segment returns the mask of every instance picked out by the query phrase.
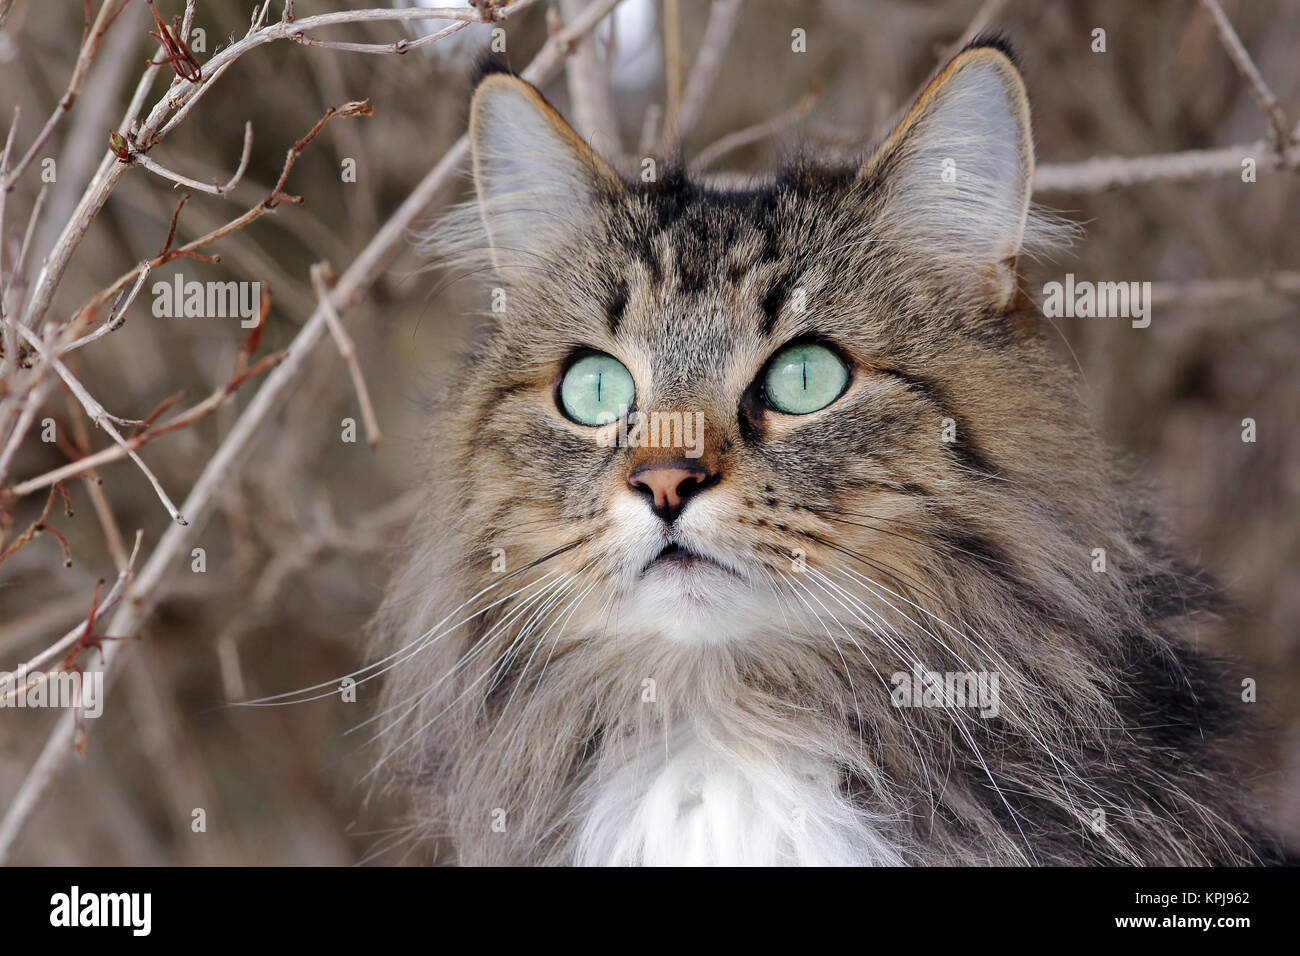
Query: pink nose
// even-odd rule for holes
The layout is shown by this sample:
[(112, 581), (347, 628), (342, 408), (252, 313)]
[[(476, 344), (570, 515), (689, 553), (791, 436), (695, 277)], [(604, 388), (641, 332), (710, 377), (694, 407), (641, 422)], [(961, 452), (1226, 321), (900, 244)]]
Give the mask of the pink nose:
[(667, 523), (671, 523), (681, 511), (687, 499), (711, 483), (711, 477), (705, 468), (688, 462), (677, 461), (669, 463), (643, 465), (634, 470), (628, 480), (629, 488), (646, 498), (658, 516)]

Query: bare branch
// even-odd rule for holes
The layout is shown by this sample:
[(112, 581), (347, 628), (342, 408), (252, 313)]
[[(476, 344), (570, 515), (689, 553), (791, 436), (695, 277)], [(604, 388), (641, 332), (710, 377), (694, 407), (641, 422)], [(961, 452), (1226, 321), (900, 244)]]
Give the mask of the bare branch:
[(326, 279), (329, 264), (315, 263), (310, 268), (312, 284), (319, 301), (319, 305), (340, 353), (348, 368), (359, 402), (368, 437), (368, 442), (372, 451), (378, 447), (381, 435), (367, 388), (359, 364), (354, 343), (344, 328), (329, 295), (329, 288)]
[(63, 96), (40, 132), (22, 158), (7, 175), (0, 176), (0, 187), (6, 192), (13, 190), (14, 183), (38, 153), (63, 117), (71, 108), (75, 101), (82, 83), (106, 31), (126, 4), (127, 0), (104, 0), (94, 23), (83, 40), (73, 74)]
[[(17, 341), (14, 323), (10, 320), (6, 305), (4, 291), (8, 286), (4, 266), (4, 226), (7, 190), (0, 187), (0, 322), (4, 324), (4, 351), (3, 364), (0, 364), (0, 378), (7, 379), (9, 375), (9, 363), (17, 364)], [(12, 122), (0, 156), (0, 186), (2, 186), (7, 177), (11, 150), (21, 114), (20, 108), (15, 106)]]
[(168, 496), (157, 478), (136, 453), (133, 446), (118, 432), (113, 423), (136, 424), (132, 421), (111, 416), (55, 355), (50, 352), (37, 334), (26, 327), (21, 327), (20, 332), (46, 363), (52, 366), (81, 404), (92, 421), (105, 430), (143, 472), (174, 521), (181, 526), (188, 522)]
[[(119, 568), (119, 573), (107, 597), (96, 605), (96, 612), (90, 619), (92, 623), (116, 605), (132, 579), (134, 566), (139, 554), (144, 532), (137, 530), (132, 550), (123, 567)], [(46, 662), (75, 644), (79, 636), (84, 632), (86, 621), (83, 619), (63, 636), (15, 669), (17, 673), (29, 674), (34, 672)]]
[[(1128, 186), (1157, 181), (1180, 181), (1241, 174), (1244, 159), (1273, 155), (1271, 144), (1264, 139), (1254, 142), (1207, 150), (1194, 150), (1132, 158), (1120, 157), (1096, 158), (1074, 163), (1047, 164), (1037, 168), (1034, 179), (1034, 192), (1097, 192), (1117, 186)], [(1300, 168), (1294, 160), (1283, 167), (1291, 171)]]
[[(61, 356), (81, 348), (118, 329), (125, 323), (126, 313), (141, 289), (154, 265), (152, 261), (146, 261), (137, 266), (137, 278), (123, 302), (121, 291), (117, 296), (106, 320), (94, 331), (70, 343), (56, 348), (57, 354)], [(75, 329), (75, 322), (70, 326)]]
[[(609, 63), (601, 57), (595, 34), (590, 34), (577, 44), (565, 67), (568, 87), (573, 107), (573, 118), (576, 129), (599, 152), (609, 155), (617, 155), (621, 150), (618, 121), (609, 80)], [(585, 5), (585, 0), (561, 0), (559, 8), (563, 17), (571, 21)]]
[[(383, 20), (447, 19), (465, 21), (483, 18), (480, 12), (461, 9), (377, 9), (344, 11), (264, 25), (268, 4), (256, 8), (245, 37), (215, 53), (204, 66), (202, 81), (194, 84), (178, 76), (137, 130), (133, 126), (159, 65), (149, 66), (118, 130), (131, 131), (139, 143), (139, 150), (147, 152), (183, 119), (203, 95), (235, 60), (257, 47), (325, 26)], [(90, 226), (127, 167), (108, 153), (38, 276), (22, 320), (29, 328), (37, 325), (49, 307), (54, 292), (72, 256)], [(494, 8), (497, 19), (512, 15), (534, 4), (538, 0), (519, 0), (507, 7)], [(187, 0), (186, 21), (180, 36), (187, 36), (194, 0)]]
[[(128, 561), (119, 525), (113, 513), (97, 473), (92, 470), (84, 474), (83, 478), (86, 489), (103, 530), (107, 547), (119, 571), (127, 567)], [(66, 398), (71, 424), (71, 450), (79, 459), (91, 453), (90, 439), (83, 416), (78, 415), (71, 396), (67, 394)]]
[[(269, 195), (242, 215), (177, 249), (169, 248), (175, 225), (174, 216), (167, 243), (159, 256), (127, 272), (94, 296), (79, 309), (73, 321), (74, 325), (110, 301), (133, 280), (139, 281), (140, 273), (159, 266), (179, 257), (196, 255), (198, 250), (246, 226), (270, 212), (283, 202), (298, 203), (300, 198), (284, 192), (284, 186), (299, 155), (316, 136), (328, 121), (337, 116), (368, 116), (372, 112), (367, 102), (352, 102), (337, 108), (330, 108), (305, 136), (290, 147), (278, 179)], [(80, 341), (71, 344), (63, 351), (69, 351), (85, 343)]]
[(24, 437), (45, 399), (52, 385), (52, 380), (47, 379), (39, 382), (29, 393), (16, 397), (20, 404), (16, 423), (3, 450), (0, 454), (0, 482), (7, 476), (9, 467)]
[[(287, 34), (287, 38), (302, 45), (357, 53), (383, 55), (402, 55), (430, 44), (458, 32), (471, 24), (471, 20), (460, 20), (422, 37), (415, 39), (403, 38), (388, 44), (364, 43), (323, 39), (309, 36), (304, 33), (294, 32)], [(537, 0), (525, 0), (530, 4)]]
[[(17, 256), (7, 278), (0, 289), (0, 300), (6, 303), (4, 307), (11, 312), (15, 310), (8, 304), (9, 294), (17, 282), (19, 290), (24, 288), (23, 275), (36, 224), (38, 222), (49, 192), (49, 184), (45, 184), (38, 193), (29, 218)], [(0, 204), (4, 200), (0, 198)]]
[[(468, 23), (500, 20), (518, 14), (538, 0), (513, 0), (507, 7), (475, 7), (413, 8), (384, 8), (341, 11), (317, 15), (298, 20), (291, 17), (280, 22), (286, 25), (292, 23), (292, 30), (303, 31), (347, 24), (386, 21), (414, 21), (436, 19), (460, 21)], [(286, 13), (292, 12), (286, 7)], [(485, 14), (490, 9), (491, 13)]]
[(251, 121), (245, 124), (245, 137), (239, 165), (231, 179), (224, 185), (215, 183), (207, 184), (189, 178), (169, 170), (151, 159), (143, 153), (133, 152), (129, 154), (127, 162), (136, 163), (156, 174), (177, 183), (214, 195), (224, 195), (234, 189), (244, 175), (250, 158), (253, 135)]
[(682, 96), (682, 63), (680, 13), (679, 0), (662, 0), (662, 25), (664, 48), (664, 66), (666, 93), (665, 116), (665, 141), (676, 142), (680, 108)]
[(1287, 162), (1294, 139), (1290, 134), (1288, 121), (1276, 97), (1266, 83), (1217, 0), (1201, 0), (1201, 4), (1211, 16), (1227, 53), (1239, 72), (1247, 82), (1259, 108), (1264, 112), (1270, 123), (1270, 137), (1283, 162)]
[(678, 140), (686, 138), (698, 121), (718, 76), (739, 15), (742, 0), (714, 0), (698, 53), (687, 78), (677, 118), (675, 133)]
[(1182, 282), (1164, 282), (1152, 283), (1152, 305), (1163, 305), (1174, 303), (1213, 305), (1228, 302), (1238, 302), (1254, 297), (1272, 295), (1300, 295), (1300, 271), (1280, 271), (1259, 276), (1217, 279), (1201, 279)]
[[(150, 441), (170, 432), (190, 426), (208, 416), (245, 382), (280, 363), (287, 353), (279, 352), (264, 357), (245, 371), (241, 370), (228, 382), (205, 399), (176, 417), (157, 427), (145, 428), (126, 438), (114, 434), (118, 440), (117, 444), (108, 447), (14, 486), (9, 492), (15, 497), (21, 497), (70, 478), (79, 476), (125, 457), (138, 461), (135, 451)], [(188, 523), (182, 519), (176, 522), (181, 525)]]
[[(46, 532), (55, 537), (62, 547), (65, 567), (71, 567), (72, 562), (69, 546), (62, 534), (47, 524), (49, 513), (57, 496), (63, 498), (67, 515), (71, 517), (71, 510), (66, 488), (56, 484), (47, 496), (45, 504), (38, 517), (0, 551), (0, 562), (4, 561), (31, 542), (39, 533)], [(4, 504), (7, 511), (11, 496), (7, 496)]]

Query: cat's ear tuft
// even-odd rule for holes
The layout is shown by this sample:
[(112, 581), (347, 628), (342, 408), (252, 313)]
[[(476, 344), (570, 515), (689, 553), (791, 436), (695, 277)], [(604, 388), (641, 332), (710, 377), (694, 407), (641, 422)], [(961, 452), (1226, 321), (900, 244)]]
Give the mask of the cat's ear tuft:
[(532, 85), (508, 72), (488, 71), (478, 84), (471, 105), (469, 128), (477, 200), (497, 270), (506, 281), (523, 278), (529, 272), (545, 267), (546, 257), (590, 228), (602, 193), (618, 185), (618, 176), (598, 157)]
[(519, 75), (510, 66), (493, 53), (484, 53), (479, 57), (471, 74), (470, 87), (475, 90), (487, 76), (497, 74), (515, 76)]
[(960, 52), (928, 86), (898, 126), (861, 168), (860, 175), (885, 193), (881, 224), (886, 231), (923, 245), (939, 257), (988, 281), (990, 294), (1001, 306), (1009, 302), (1015, 291), (1015, 261), (1022, 244), (1029, 207), (1034, 165), (1029, 109), (1024, 84), (1005, 40), (982, 40)]

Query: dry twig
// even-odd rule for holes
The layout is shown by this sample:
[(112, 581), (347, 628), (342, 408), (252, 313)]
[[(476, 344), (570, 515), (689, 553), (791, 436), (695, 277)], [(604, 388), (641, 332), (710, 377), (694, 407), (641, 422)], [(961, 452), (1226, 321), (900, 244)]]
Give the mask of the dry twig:
[[(1035, 171), (1034, 193), (1073, 192), (1089, 193), (1159, 181), (1187, 181), (1241, 174), (1245, 159), (1267, 156), (1273, 152), (1267, 139), (1254, 142), (1207, 150), (1194, 150), (1129, 158), (1125, 157), (1096, 158), (1072, 163), (1058, 163), (1039, 166)], [(1284, 168), (1292, 172), (1300, 167), (1294, 159)]]
[(346, 331), (329, 296), (329, 286), (333, 276), (327, 263), (315, 263), (310, 268), (311, 281), (326, 321), (340, 353), (349, 370), (361, 410), (371, 451), (377, 449), (381, 435), (368, 391), (359, 364), (354, 343)]
[(1270, 137), (1282, 163), (1287, 164), (1295, 137), (1291, 134), (1285, 114), (1278, 100), (1263, 78), (1217, 0), (1201, 0), (1202, 5), (1212, 17), (1221, 40), (1229, 57), (1248, 84), (1252, 95), (1269, 122)]

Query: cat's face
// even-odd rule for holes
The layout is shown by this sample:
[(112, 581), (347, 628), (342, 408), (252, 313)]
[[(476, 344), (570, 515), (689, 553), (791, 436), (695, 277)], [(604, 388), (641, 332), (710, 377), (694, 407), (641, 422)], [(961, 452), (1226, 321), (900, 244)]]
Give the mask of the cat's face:
[(926, 575), (931, 553), (947, 532), (936, 501), (978, 500), (980, 482), (999, 480), (997, 455), (1024, 427), (1007, 394), (1018, 389), (1017, 354), (1031, 344), (1006, 316), (1026, 219), (1032, 165), (1027, 112), (1018, 73), (1000, 52), (985, 47), (959, 57), (863, 168), (842, 173), (800, 167), (753, 193), (715, 193), (672, 175), (628, 186), (586, 148), (529, 86), (504, 74), (487, 77), (476, 94), (471, 124), (479, 212), (500, 286), (494, 293), (498, 327), (465, 382), (463, 407), (475, 426), (455, 459), (466, 526), (476, 539), (465, 566), (487, 568), (485, 554), (500, 548), (510, 569), (565, 548), (541, 567), (574, 580), (565, 586), (567, 629), (710, 643), (790, 631), (790, 618), (827, 621), (848, 616), (834, 595), (860, 575), (887, 589)]

